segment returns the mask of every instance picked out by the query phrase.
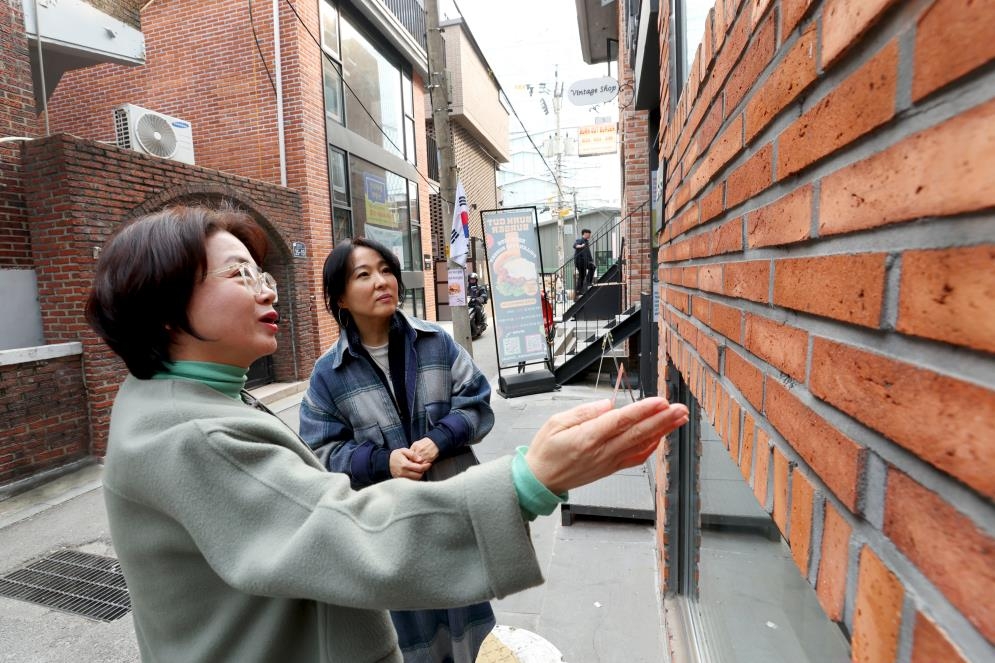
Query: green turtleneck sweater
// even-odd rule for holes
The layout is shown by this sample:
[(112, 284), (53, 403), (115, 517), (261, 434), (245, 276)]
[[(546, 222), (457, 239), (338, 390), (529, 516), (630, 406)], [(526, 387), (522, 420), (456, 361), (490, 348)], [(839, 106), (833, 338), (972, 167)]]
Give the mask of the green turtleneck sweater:
[(246, 368), (216, 363), (193, 361), (177, 361), (165, 364), (166, 370), (155, 374), (152, 379), (157, 380), (164, 380), (175, 379), (200, 382), (217, 390), (232, 399), (239, 400), (239, 394), (246, 382)]

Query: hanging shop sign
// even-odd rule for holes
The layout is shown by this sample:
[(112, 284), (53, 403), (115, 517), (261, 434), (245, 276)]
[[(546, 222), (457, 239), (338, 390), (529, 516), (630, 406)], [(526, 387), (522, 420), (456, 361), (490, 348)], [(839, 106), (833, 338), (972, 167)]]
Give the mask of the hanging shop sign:
[(578, 106), (589, 106), (607, 102), (615, 98), (619, 92), (619, 85), (617, 80), (611, 77), (580, 80), (572, 84), (568, 90), (567, 95), (571, 103)]
[(578, 129), (578, 157), (591, 156), (616, 153), (617, 149), (617, 124), (609, 123), (584, 126)]

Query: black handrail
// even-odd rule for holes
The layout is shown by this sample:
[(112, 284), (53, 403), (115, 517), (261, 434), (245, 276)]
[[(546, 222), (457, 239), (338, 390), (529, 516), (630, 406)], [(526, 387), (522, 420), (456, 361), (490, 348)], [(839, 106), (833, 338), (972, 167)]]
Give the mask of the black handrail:
[[(620, 237), (619, 256), (612, 255), (613, 261), (605, 264), (598, 264), (597, 259), (598, 253), (613, 253), (610, 234), (648, 205), (651, 201), (647, 200), (634, 209), (626, 217), (621, 217), (613, 224), (602, 228), (589, 242), (592, 253), (596, 261), (596, 270), (594, 281), (616, 262), (622, 259), (623, 247), (625, 243), (625, 237)], [(574, 256), (569, 256), (562, 265), (548, 275), (550, 279), (550, 292), (554, 293), (555, 300), (554, 310), (560, 317), (567, 307), (565, 294), (568, 289), (574, 290), (576, 270)], [(575, 216), (575, 222), (579, 221), (579, 217)]]

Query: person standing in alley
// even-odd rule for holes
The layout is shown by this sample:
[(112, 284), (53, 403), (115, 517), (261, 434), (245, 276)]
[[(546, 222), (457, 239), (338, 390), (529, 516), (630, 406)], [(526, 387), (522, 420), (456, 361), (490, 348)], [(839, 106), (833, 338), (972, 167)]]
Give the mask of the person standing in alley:
[(595, 265), (589, 242), (591, 235), (591, 230), (586, 228), (581, 231), (581, 236), (576, 239), (573, 245), (574, 251), (574, 258), (576, 273), (576, 294), (575, 299), (579, 299), (587, 290), (592, 285)]
[[(300, 435), (330, 471), (346, 474), (355, 490), (397, 478), (436, 481), (449, 478), (478, 463), (472, 449), (494, 425), (489, 383), (469, 356), (441, 327), (406, 315), (397, 305), (404, 295), (398, 258), (380, 243), (363, 237), (339, 242), (323, 264), (323, 297), (327, 310), (339, 324), (339, 341), (317, 361), (300, 408)], [(484, 602), (449, 609), (391, 610), (405, 663), (474, 663), (483, 641), (496, 624), (490, 603)], [(477, 273), (470, 274), (468, 297), (480, 297)]]

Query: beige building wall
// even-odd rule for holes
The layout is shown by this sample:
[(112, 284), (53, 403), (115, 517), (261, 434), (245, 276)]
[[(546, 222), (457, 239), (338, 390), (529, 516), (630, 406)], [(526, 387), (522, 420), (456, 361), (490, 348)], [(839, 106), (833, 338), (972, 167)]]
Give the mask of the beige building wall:
[(446, 49), (446, 65), (452, 76), (452, 117), (459, 123), (494, 157), (500, 162), (509, 161), (508, 114), (500, 102), (498, 86), (493, 79), (471, 36), (467, 33), (461, 20), (444, 24)]

